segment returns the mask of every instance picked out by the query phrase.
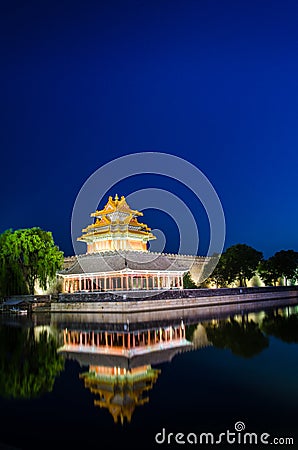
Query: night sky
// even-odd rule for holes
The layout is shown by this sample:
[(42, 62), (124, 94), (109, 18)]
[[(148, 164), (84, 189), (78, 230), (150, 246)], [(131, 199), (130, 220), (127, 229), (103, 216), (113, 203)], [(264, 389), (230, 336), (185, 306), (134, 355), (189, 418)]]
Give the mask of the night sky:
[[(1, 54), (1, 104), (0, 115), (1, 165), (0, 230), (37, 226), (53, 232), (55, 241), (67, 256), (74, 253), (71, 238), (71, 217), (75, 200), (82, 186), (95, 171), (108, 162), (125, 155), (142, 152), (160, 152), (175, 155), (192, 163), (210, 180), (220, 199), (225, 214), (226, 230), (225, 248), (237, 243), (246, 243), (269, 256), (282, 249), (298, 249), (297, 173), (298, 53), (298, 5), (296, 0), (270, 1), (176, 0), (142, 1), (46, 1), (28, 2), (11, 0), (1, 4), (0, 18)], [(209, 229), (207, 216), (201, 204), (188, 188), (166, 177), (145, 174), (127, 178), (105, 194), (99, 206), (103, 206), (109, 195), (127, 195), (137, 190), (154, 187), (172, 192), (187, 205), (194, 215), (200, 230), (200, 254), (206, 253)], [(165, 251), (177, 251), (178, 228), (166, 213), (152, 209), (144, 210), (144, 221), (153, 229), (160, 229), (167, 237)], [(92, 223), (87, 215), (82, 222)]]

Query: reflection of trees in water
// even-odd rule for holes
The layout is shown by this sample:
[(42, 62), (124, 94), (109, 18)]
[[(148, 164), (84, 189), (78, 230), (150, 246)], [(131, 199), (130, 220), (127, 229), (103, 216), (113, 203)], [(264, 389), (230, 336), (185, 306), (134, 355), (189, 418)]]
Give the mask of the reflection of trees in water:
[(222, 349), (229, 349), (233, 354), (247, 358), (255, 356), (269, 346), (269, 340), (262, 332), (257, 324), (251, 320), (247, 320), (247, 317), (243, 316), (241, 322), (236, 321), (232, 316), (229, 320), (222, 321), (220, 320), (214, 324), (208, 324), (206, 327), (207, 336), (209, 341), (216, 347)]
[(196, 322), (195, 324), (191, 324), (186, 327), (186, 334), (185, 336), (187, 340), (192, 341), (194, 333), (198, 325)]
[(264, 317), (261, 328), (265, 334), (271, 335), (287, 343), (298, 343), (298, 315), (294, 314), (287, 317), (281, 315), (277, 313), (271, 312)]
[(40, 396), (46, 392), (51, 392), (54, 384), (55, 378), (64, 366), (64, 361), (62, 357), (57, 354), (57, 345), (55, 339), (47, 331), (43, 331), (37, 338), (34, 334), (34, 328), (26, 329), (15, 327), (2, 326), (0, 329), (0, 396), (7, 397), (28, 399)]

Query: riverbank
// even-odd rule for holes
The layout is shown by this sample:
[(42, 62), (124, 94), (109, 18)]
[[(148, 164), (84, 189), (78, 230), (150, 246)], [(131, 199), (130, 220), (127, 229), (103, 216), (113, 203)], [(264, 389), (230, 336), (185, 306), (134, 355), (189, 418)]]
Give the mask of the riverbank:
[(153, 295), (152, 292), (146, 291), (133, 292), (129, 291), (117, 292), (111, 292), (64, 294), (60, 294), (57, 300), (50, 303), (50, 311), (53, 312), (120, 313), (136, 313), (152, 311), (163, 311), (177, 309), (183, 309), (203, 307), (212, 307), (235, 304), (271, 301), (285, 299), (298, 300), (298, 286), (288, 286), (286, 287), (267, 287), (245, 288), (203, 289), (191, 289), (160, 291)]

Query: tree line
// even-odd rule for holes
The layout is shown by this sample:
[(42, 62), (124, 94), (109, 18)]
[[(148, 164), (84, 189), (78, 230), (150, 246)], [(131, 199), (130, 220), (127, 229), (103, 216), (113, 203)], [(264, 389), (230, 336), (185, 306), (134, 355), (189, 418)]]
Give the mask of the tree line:
[[(203, 277), (205, 280), (200, 287), (206, 287), (212, 286), (219, 287), (227, 287), (235, 284), (241, 287), (247, 286), (248, 281), (257, 275), (268, 286), (276, 286), (283, 280), (283, 284), (295, 284), (298, 279), (298, 252), (291, 250), (280, 250), (267, 259), (264, 259), (263, 253), (245, 244), (237, 244), (228, 248), (225, 252), (220, 255), (213, 255), (203, 269)], [(191, 278), (189, 272), (184, 279), (184, 288), (190, 288), (199, 287)], [(214, 266), (214, 261), (215, 257), (218, 261), (216, 266), (210, 276), (209, 274)]]
[[(64, 255), (55, 243), (51, 232), (45, 231), (38, 227), (15, 230), (9, 229), (0, 235), (0, 296), (33, 294), (37, 283), (41, 289), (46, 290), (50, 282), (56, 279), (58, 271), (63, 267)], [(283, 279), (286, 284), (294, 284), (298, 279), (298, 252), (291, 250), (280, 250), (268, 259), (264, 259), (263, 253), (245, 244), (237, 244), (230, 247), (220, 255), (213, 255), (203, 269), (203, 278), (206, 279), (200, 287), (214, 286), (219, 287), (225, 287), (235, 284), (245, 287), (247, 283), (253, 276), (258, 275), (265, 284), (271, 286), (277, 285)], [(192, 279), (188, 272), (184, 278), (184, 288), (195, 288), (199, 286)], [(215, 259), (219, 261), (213, 271), (209, 274), (213, 268)]]

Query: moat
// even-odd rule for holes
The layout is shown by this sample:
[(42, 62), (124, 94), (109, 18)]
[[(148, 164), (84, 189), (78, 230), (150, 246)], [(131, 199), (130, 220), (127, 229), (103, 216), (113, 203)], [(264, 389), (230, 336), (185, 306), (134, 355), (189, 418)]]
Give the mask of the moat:
[[(0, 387), (1, 435), (0, 442), (18, 449), (39, 449), (43, 447), (61, 449), (83, 446), (118, 448), (157, 448), (162, 446), (156, 442), (156, 435), (167, 446), (168, 433), (190, 435), (192, 440), (204, 433), (212, 433), (205, 440), (228, 430), (235, 431), (234, 424), (242, 422), (246, 431), (260, 435), (267, 432), (269, 444), (273, 439), (291, 438), (295, 442), (290, 448), (297, 448), (298, 436), (297, 422), (298, 404), (297, 380), (298, 364), (297, 354), (298, 336), (298, 299), (284, 299), (271, 306), (260, 302), (204, 311), (198, 307), (184, 315), (183, 311), (160, 312), (152, 316), (144, 315), (69, 313), (40, 313), (29, 316), (2, 315), (0, 325), (0, 348), (1, 380)], [(231, 448), (230, 444), (220, 443), (219, 448)], [(207, 442), (201, 441), (201, 448), (207, 448)]]

